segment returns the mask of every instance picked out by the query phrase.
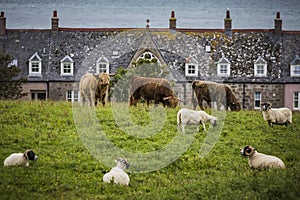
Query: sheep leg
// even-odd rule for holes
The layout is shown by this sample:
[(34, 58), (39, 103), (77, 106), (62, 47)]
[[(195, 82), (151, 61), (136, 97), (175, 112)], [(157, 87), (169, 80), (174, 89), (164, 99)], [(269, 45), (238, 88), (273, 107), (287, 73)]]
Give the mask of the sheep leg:
[(205, 123), (202, 122), (204, 132), (205, 131), (206, 131)]
[(185, 125), (182, 125), (182, 132), (185, 133)]

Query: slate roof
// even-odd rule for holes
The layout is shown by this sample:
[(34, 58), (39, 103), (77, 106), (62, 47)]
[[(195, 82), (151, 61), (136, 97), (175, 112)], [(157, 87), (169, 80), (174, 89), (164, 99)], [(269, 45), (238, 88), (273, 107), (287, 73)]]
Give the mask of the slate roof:
[[(266, 32), (262, 30), (250, 31), (237, 31), (232, 33), (232, 37), (228, 38), (224, 33), (211, 31), (203, 32), (199, 32), (191, 30), (187, 31), (171, 31), (168, 29), (149, 29), (137, 29), (125, 31), (121, 30), (78, 31), (74, 30), (61, 30), (56, 34), (52, 34), (50, 30), (8, 30), (6, 35), (0, 37), (0, 47), (13, 56), (18, 60), (18, 64), (22, 71), (21, 76), (28, 77), (28, 81), (79, 81), (81, 76), (88, 71), (90, 67), (95, 68), (97, 61), (101, 56), (107, 58), (110, 64), (110, 72), (114, 74), (119, 67), (128, 67), (132, 59), (140, 49), (145, 37), (150, 37), (157, 50), (169, 69), (173, 77), (178, 81), (191, 81), (194, 79), (212, 79), (228, 82), (271, 82), (275, 83), (290, 82), (296, 82), (300, 83), (300, 77), (290, 77), (290, 64), (300, 62), (295, 56), (300, 54), (300, 32), (293, 33), (283, 32), (281, 37), (275, 36), (273, 32)], [(34, 77), (28, 76), (29, 66), (28, 61), (36, 52), (42, 60), (42, 76), (38, 77)], [(199, 66), (199, 77), (184, 77), (184, 68), (186, 59), (190, 56), (197, 61)], [(224, 56), (231, 65), (231, 76), (227, 77), (217, 77), (216, 63)], [(268, 77), (254, 77), (254, 64), (260, 57), (268, 63)], [(60, 63), (66, 56), (74, 62), (74, 72), (75, 76), (61, 76), (60, 69)], [(208, 40), (211, 45), (211, 53), (206, 53), (204, 48)], [(115, 50), (119, 52), (118, 56), (112, 55)]]

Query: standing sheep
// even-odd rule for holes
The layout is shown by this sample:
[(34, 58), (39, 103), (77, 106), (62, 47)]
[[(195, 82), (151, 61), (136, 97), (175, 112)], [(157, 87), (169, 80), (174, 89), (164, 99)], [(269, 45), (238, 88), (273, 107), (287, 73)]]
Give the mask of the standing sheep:
[(248, 162), (250, 167), (255, 169), (270, 168), (285, 168), (285, 166), (283, 162), (280, 158), (274, 156), (268, 155), (262, 153), (258, 153), (253, 146), (246, 146), (242, 149), (241, 147), (240, 151), (241, 155), (249, 157), (248, 158)]
[[(204, 131), (206, 131), (205, 124), (205, 123), (210, 122), (214, 127), (217, 126), (217, 118), (206, 113), (207, 112), (201, 111), (197, 111), (184, 108), (183, 108), (179, 110), (177, 114), (177, 124), (178, 128), (181, 124), (182, 130), (182, 132), (185, 133), (185, 125), (190, 124), (196, 124), (196, 125), (202, 124), (203, 126)], [(199, 132), (199, 128), (197, 125), (197, 131)]]
[(292, 112), (290, 109), (286, 108), (272, 108), (272, 105), (269, 103), (263, 103), (261, 105), (263, 113), (263, 117), (266, 122), (268, 122), (269, 126), (273, 126), (273, 124), (277, 124), (284, 125), (288, 126), (289, 123), (292, 123)]
[(130, 164), (128, 162), (125, 158), (118, 158), (118, 159), (114, 161), (117, 163), (116, 167), (114, 167), (107, 173), (103, 176), (103, 182), (109, 183), (112, 181), (114, 181), (115, 184), (128, 185), (130, 180), (128, 175), (124, 170), (129, 168)]

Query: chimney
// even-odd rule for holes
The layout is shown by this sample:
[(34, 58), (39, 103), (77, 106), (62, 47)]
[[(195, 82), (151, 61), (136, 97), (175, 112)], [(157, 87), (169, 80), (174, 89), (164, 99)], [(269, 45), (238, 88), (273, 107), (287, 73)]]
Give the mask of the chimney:
[(6, 34), (6, 17), (4, 16), (4, 12), (1, 12), (0, 17), (0, 34), (1, 36)]
[(59, 25), (59, 19), (57, 15), (57, 11), (55, 10), (53, 11), (52, 22), (52, 33), (57, 34), (58, 33)]
[(274, 25), (275, 27), (274, 26), (275, 35), (281, 35), (282, 33), (282, 20), (280, 18), (280, 12), (277, 12), (276, 15), (276, 17), (274, 21)]
[(171, 13), (171, 16), (169, 20), (169, 28), (175, 30), (176, 28), (176, 21), (177, 19), (175, 17), (175, 13), (173, 10)]
[(231, 10), (227, 9), (226, 14), (226, 18), (224, 20), (224, 24), (225, 34), (229, 37), (233, 36), (232, 35), (232, 19), (230, 17), (230, 11)]

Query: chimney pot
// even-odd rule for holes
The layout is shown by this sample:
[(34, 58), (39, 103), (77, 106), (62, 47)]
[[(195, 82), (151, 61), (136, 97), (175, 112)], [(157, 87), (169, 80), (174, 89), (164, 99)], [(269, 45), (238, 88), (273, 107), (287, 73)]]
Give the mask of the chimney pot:
[(231, 10), (227, 9), (226, 14), (226, 18), (230, 18), (230, 11)]
[(175, 18), (175, 12), (173, 10), (171, 13), (171, 18)]
[(53, 17), (55, 17), (56, 19), (57, 15), (57, 10), (54, 10), (53, 13)]
[(279, 19), (280, 19), (280, 12), (277, 12), (276, 14), (276, 18)]
[(4, 12), (2, 10), (1, 13), (0, 17), (4, 17)]

